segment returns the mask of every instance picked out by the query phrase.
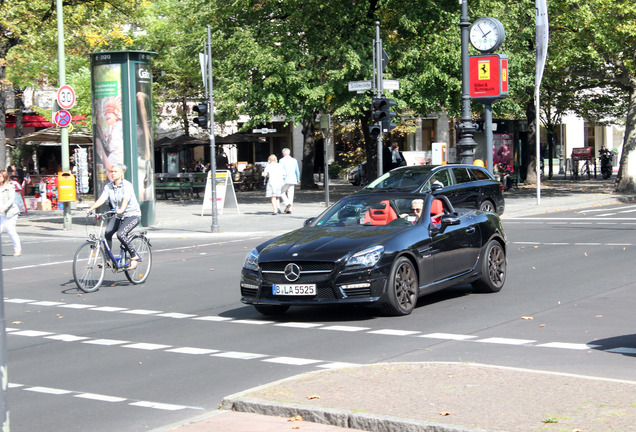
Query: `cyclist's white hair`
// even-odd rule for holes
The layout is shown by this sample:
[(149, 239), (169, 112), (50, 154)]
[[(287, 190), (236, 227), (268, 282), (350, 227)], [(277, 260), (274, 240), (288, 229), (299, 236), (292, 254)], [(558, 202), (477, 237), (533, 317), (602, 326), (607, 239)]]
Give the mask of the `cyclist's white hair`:
[(127, 166), (125, 164), (121, 163), (116, 163), (112, 166), (115, 168), (122, 170), (122, 172), (126, 172), (127, 168)]
[(285, 155), (289, 155), (290, 153), (290, 149), (288, 148), (283, 148), (282, 150), (282, 154)]

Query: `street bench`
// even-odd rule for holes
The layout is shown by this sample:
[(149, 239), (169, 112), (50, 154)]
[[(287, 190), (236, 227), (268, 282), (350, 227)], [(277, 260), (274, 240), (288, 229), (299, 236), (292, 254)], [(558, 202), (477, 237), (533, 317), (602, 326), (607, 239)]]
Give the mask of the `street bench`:
[(161, 194), (164, 199), (168, 199), (168, 192), (174, 197), (178, 194), (179, 200), (182, 201), (187, 198), (192, 196), (193, 190), (192, 183), (188, 181), (180, 179), (176, 181), (170, 179), (160, 178), (155, 183), (155, 190), (157, 194)]

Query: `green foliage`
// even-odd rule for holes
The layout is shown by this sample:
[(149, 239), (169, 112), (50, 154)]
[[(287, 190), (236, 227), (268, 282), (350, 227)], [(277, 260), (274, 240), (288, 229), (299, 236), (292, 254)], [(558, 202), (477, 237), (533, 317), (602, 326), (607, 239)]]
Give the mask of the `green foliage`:
[(343, 168), (336, 162), (332, 162), (334, 163), (329, 164), (328, 169), (330, 178), (339, 178), (343, 171)]

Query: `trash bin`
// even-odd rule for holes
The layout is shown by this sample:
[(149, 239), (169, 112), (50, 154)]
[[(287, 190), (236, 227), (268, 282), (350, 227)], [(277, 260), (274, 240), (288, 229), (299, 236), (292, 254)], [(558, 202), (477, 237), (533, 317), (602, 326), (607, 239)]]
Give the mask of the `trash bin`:
[(72, 173), (68, 172), (63, 172), (58, 175), (58, 202), (71, 202), (77, 200), (76, 196), (76, 192), (75, 177)]

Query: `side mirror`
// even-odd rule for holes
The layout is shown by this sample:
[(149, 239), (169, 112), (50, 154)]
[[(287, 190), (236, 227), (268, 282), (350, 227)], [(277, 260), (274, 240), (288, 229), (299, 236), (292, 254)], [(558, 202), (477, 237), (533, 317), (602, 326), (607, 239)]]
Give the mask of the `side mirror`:
[(453, 214), (446, 214), (442, 216), (441, 221), (442, 226), (445, 226), (458, 225), (461, 223), (460, 219), (457, 215)]
[(308, 226), (313, 222), (315, 218), (310, 218), (304, 221), (303, 226)]

